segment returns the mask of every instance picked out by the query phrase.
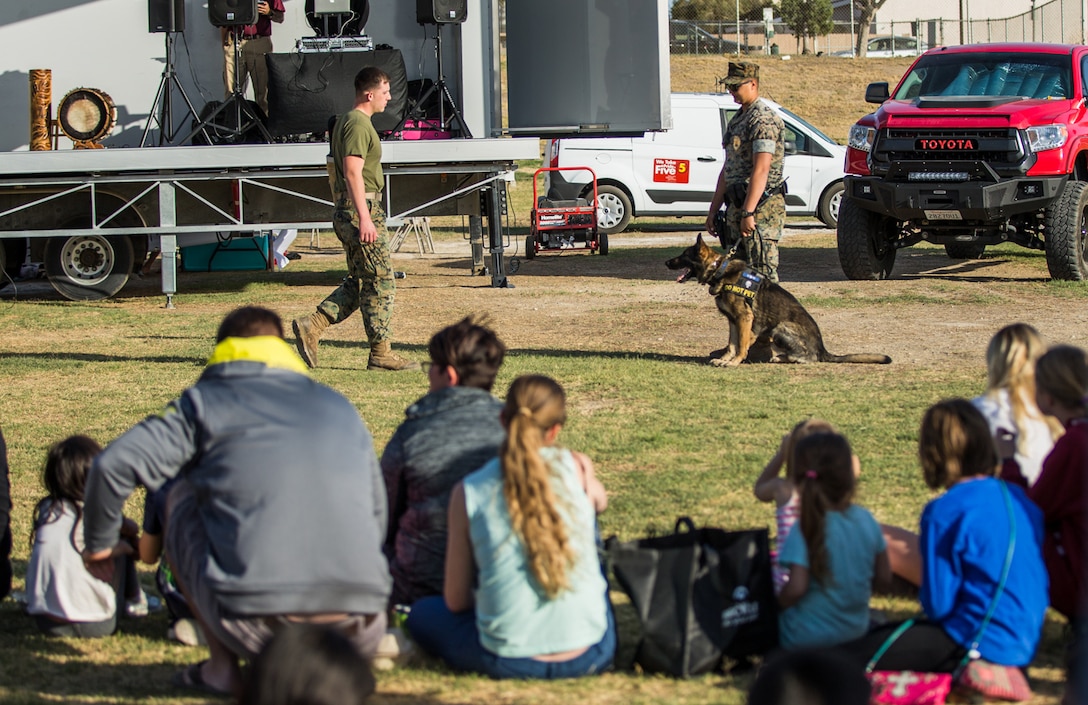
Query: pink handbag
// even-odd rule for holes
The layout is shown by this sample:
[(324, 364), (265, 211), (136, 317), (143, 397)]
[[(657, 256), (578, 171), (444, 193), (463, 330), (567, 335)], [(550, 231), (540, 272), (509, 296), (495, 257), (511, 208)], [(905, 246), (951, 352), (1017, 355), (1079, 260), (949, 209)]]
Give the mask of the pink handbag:
[(947, 673), (931, 673), (911, 671), (872, 671), (867, 674), (872, 688), (870, 702), (883, 705), (944, 705), (952, 686), (952, 675)]

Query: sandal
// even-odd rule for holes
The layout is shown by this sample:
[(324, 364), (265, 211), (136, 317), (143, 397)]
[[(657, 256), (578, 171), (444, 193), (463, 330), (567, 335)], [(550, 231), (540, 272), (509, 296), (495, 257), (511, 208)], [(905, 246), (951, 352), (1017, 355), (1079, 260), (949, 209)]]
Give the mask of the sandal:
[(208, 662), (206, 660), (190, 665), (174, 674), (172, 684), (176, 687), (221, 697), (232, 697), (233, 693), (219, 689), (205, 682), (202, 673), (202, 666)]

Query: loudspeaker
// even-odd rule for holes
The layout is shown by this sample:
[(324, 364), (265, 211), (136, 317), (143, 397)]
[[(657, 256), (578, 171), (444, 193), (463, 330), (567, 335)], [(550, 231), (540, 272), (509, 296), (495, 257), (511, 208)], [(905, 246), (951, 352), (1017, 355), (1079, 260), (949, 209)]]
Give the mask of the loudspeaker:
[(209, 0), (208, 7), (210, 23), (215, 26), (222, 27), (251, 25), (257, 22), (258, 17), (256, 0)]
[(185, 0), (148, 0), (148, 10), (149, 32), (154, 33), (185, 32)]
[(421, 24), (460, 23), (465, 22), (467, 15), (467, 0), (416, 0), (417, 8), (417, 22)]

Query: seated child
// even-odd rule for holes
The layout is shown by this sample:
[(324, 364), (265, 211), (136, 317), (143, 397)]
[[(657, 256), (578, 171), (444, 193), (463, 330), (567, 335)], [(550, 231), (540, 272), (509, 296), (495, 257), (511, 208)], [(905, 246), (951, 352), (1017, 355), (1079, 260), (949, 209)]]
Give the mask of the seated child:
[[(796, 424), (790, 432), (783, 436), (779, 449), (768, 463), (755, 483), (754, 494), (762, 502), (774, 501), (776, 505), (776, 548), (771, 554), (775, 593), (780, 593), (788, 578), (788, 571), (779, 564), (779, 553), (800, 514), (800, 500), (797, 491), (799, 480), (795, 475), (796, 467), (791, 461), (794, 447), (800, 439), (817, 432), (833, 432), (834, 428), (828, 422), (818, 419), (809, 419)], [(785, 476), (780, 476), (784, 466)]]
[(156, 574), (156, 585), (165, 601), (170, 623), (168, 631), (168, 638), (190, 646), (203, 645), (205, 641), (199, 625), (191, 611), (185, 598), (178, 587), (169, 566), (163, 558), (163, 537), (165, 529), (165, 511), (169, 492), (176, 482), (176, 477), (154, 491), (148, 490), (145, 501), (143, 526), (138, 545), (139, 557), (142, 562), (151, 565), (158, 563)]
[(836, 433), (821, 432), (802, 439), (796, 445), (792, 462), (797, 468), (801, 507), (799, 530), (791, 531), (781, 550), (779, 560), (789, 571), (789, 579), (779, 595), (779, 626), (781, 647), (788, 649), (830, 646), (857, 639), (869, 629), (869, 602), (874, 584), (884, 586), (891, 582), (891, 572), (880, 527), (868, 511), (852, 503), (856, 481), (854, 457), (847, 439)]
[[(899, 538), (889, 544), (889, 553), (901, 554), (891, 562), (904, 567), (903, 578), (919, 577), (920, 601), (926, 617), (915, 621), (895, 639), (874, 666), (878, 669), (955, 673), (978, 637), (977, 656), (994, 666), (989, 669), (1004, 680), (1028, 688), (1020, 668), (1031, 662), (1038, 646), (1047, 606), (1047, 578), (1042, 555), (1043, 531), (1042, 514), (1020, 488), (997, 480), (998, 456), (986, 419), (968, 400), (950, 399), (933, 405), (924, 415), (919, 433), (919, 457), (926, 485), (943, 493), (928, 503), (922, 513), (918, 536), (899, 529)], [(892, 623), (880, 627), (842, 649), (863, 667), (901, 625)], [(1008, 575), (1002, 580), (1011, 544), (1012, 552)], [(988, 622), (984, 618), (993, 609)]]
[[(96, 578), (86, 568), (83, 561), (83, 495), (86, 475), (94, 459), (101, 451), (99, 444), (87, 436), (77, 435), (58, 442), (49, 449), (43, 475), (43, 483), (48, 493), (36, 506), (31, 536), (32, 548), (26, 574), (27, 612), (34, 617), (38, 628), (46, 635), (91, 638), (110, 635), (116, 630), (118, 606), (126, 609), (132, 617), (147, 613), (147, 599), (136, 580), (134, 565), (130, 556), (117, 555), (112, 584)], [(134, 522), (125, 518), (121, 531), (121, 537), (134, 544), (138, 531)]]
[(482, 673), (495, 678), (571, 678), (595, 674), (611, 668), (616, 646), (616, 629), (596, 546), (596, 514), (603, 510), (608, 500), (588, 458), (554, 444), (566, 417), (564, 392), (554, 379), (534, 375), (518, 377), (511, 386), (500, 419), (509, 432), (498, 456), (454, 487), (450, 502), (444, 595), (427, 597), (414, 603), (405, 625), (420, 649), (439, 657), (455, 670)]

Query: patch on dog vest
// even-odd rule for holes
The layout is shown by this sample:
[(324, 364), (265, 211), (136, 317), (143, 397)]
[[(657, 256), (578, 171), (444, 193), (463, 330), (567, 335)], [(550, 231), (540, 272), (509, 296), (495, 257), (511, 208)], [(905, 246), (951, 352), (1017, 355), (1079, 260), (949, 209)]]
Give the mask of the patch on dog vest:
[(736, 284), (727, 284), (723, 286), (723, 289), (728, 292), (745, 298), (748, 302), (752, 301), (765, 279), (763, 275), (749, 267), (742, 271)]

